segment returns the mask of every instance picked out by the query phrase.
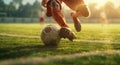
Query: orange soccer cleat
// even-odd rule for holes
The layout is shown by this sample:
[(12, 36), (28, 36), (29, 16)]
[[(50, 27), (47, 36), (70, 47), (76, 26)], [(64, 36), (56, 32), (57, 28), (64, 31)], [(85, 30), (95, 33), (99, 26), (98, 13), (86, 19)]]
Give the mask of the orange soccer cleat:
[(71, 31), (71, 29), (66, 27), (62, 27), (59, 32), (60, 37), (63, 38), (67, 38), (71, 41), (74, 41), (72, 40), (76, 39), (76, 37), (75, 33)]

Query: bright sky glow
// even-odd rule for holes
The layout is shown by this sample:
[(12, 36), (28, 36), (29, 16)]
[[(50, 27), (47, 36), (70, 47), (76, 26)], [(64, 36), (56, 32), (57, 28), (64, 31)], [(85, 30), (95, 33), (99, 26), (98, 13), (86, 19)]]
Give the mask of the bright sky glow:
[(84, 1), (88, 4), (92, 3), (96, 3), (98, 6), (99, 7), (104, 6), (104, 4), (110, 1), (111, 2), (117, 7), (120, 6), (120, 0), (86, 0)]
[[(109, 1), (115, 4), (116, 7), (120, 5), (120, 0), (85, 0), (86, 4), (94, 3), (98, 4), (98, 7), (104, 6), (105, 3)], [(35, 0), (23, 0), (23, 4), (26, 4), (28, 1), (31, 5)], [(5, 3), (9, 4), (12, 0), (4, 0)], [(43, 0), (39, 0), (37, 1), (41, 1)]]

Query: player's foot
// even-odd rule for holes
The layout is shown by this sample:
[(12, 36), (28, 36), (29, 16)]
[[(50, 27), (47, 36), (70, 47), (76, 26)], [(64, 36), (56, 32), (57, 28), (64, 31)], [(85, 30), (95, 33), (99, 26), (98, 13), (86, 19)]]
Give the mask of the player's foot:
[(71, 41), (73, 41), (76, 37), (74, 33), (74, 32), (71, 31), (71, 29), (66, 27), (62, 27), (60, 30), (59, 34), (61, 38), (67, 38)]
[(81, 31), (81, 27), (80, 20), (79, 21), (78, 17), (74, 16), (74, 13), (71, 13), (72, 18), (73, 16), (74, 26), (77, 32), (80, 32)]

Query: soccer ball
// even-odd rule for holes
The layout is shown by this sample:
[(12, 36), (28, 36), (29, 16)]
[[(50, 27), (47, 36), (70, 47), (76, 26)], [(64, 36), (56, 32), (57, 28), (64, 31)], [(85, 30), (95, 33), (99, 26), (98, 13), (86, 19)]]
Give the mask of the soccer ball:
[(58, 45), (60, 41), (61, 37), (60, 39), (59, 32), (59, 28), (58, 28), (54, 25), (48, 25), (44, 27), (41, 32), (41, 38), (42, 42), (46, 45), (52, 45), (50, 46), (54, 45)]

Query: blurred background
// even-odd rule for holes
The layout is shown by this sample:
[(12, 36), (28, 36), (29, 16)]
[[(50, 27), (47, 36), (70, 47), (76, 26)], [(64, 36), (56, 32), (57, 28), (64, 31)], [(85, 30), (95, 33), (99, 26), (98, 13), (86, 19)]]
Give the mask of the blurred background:
[[(39, 22), (39, 18), (45, 14), (42, 14), (44, 13), (46, 12), (46, 9), (41, 6), (41, 1), (43, 0), (0, 0), (0, 23), (37, 23)], [(91, 16), (89, 16), (88, 18), (84, 18), (82, 17), (79, 19), (83, 22), (81, 23), (107, 23), (105, 22), (110, 23), (120, 23), (120, 0), (85, 0), (86, 4), (86, 6), (88, 6), (91, 12)], [(70, 14), (72, 11), (63, 3), (62, 7), (62, 11), (64, 14), (66, 18), (67, 22), (72, 22), (72, 20)], [(53, 19), (49, 17), (48, 19), (46, 16), (46, 22), (54, 22), (54, 20)], [(44, 12), (42, 13), (40, 13), (42, 12)]]

